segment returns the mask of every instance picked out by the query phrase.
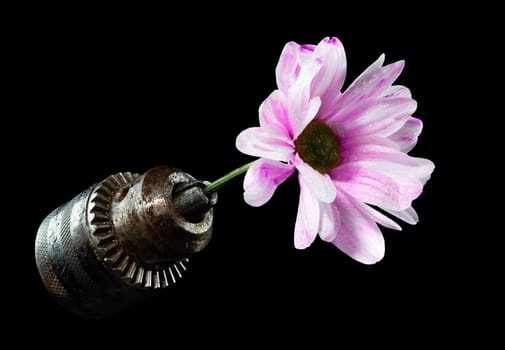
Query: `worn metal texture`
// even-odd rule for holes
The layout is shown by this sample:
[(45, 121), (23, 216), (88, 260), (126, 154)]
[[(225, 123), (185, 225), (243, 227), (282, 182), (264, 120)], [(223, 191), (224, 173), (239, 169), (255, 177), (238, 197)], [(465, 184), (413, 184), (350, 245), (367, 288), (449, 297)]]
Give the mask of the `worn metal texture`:
[(116, 313), (131, 305), (176, 282), (187, 268), (188, 257), (204, 249), (212, 238), (213, 206), (217, 200), (216, 194), (207, 197), (203, 191), (203, 184), (187, 174), (171, 167), (156, 167), (141, 175), (126, 173), (115, 174), (80, 194), (51, 213), (44, 219), (38, 230), (35, 247), (36, 263), (43, 281), (49, 291), (62, 306), (79, 315), (86, 317), (102, 317)]

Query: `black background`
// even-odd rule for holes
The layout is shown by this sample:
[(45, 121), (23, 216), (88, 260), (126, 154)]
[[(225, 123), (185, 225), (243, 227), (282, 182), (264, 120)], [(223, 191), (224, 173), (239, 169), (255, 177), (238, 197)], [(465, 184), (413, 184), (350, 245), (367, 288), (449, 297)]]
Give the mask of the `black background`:
[[(468, 272), (464, 259), (455, 258), (465, 237), (450, 219), (455, 211), (451, 203), (461, 198), (451, 175), (460, 155), (453, 152), (458, 129), (452, 122), (462, 86), (461, 70), (469, 63), (462, 59), (470, 41), (474, 42), (462, 21), (450, 24), (451, 14), (434, 11), (418, 18), (370, 11), (366, 17), (359, 11), (322, 10), (272, 16), (266, 12), (247, 21), (247, 9), (225, 8), (234, 15), (200, 17), (188, 12), (160, 10), (138, 11), (134, 8), (122, 11), (44, 9), (43, 15), (34, 10), (15, 27), (23, 38), (13, 40), (16, 82), (10, 90), (18, 97), (13, 122), (20, 122), (15, 177), (23, 183), (18, 209), (26, 211), (18, 222), (17, 264), (22, 270), (22, 287), (9, 287), (15, 309), (10, 325), (51, 334), (61, 332), (88, 345), (99, 341), (123, 346), (137, 340), (154, 347), (180, 340), (189, 343), (214, 339), (228, 343), (234, 334), (243, 340), (262, 342), (269, 336), (279, 339), (342, 337), (345, 326), (357, 330), (389, 325), (387, 332), (411, 332), (420, 337), (447, 333), (446, 323), (468, 312), (468, 303), (462, 310), (458, 296), (469, 282), (461, 282), (461, 275)], [(36, 230), (42, 219), (51, 211), (97, 181), (119, 171), (143, 172), (156, 165), (167, 164), (180, 168), (198, 178), (212, 180), (252, 159), (235, 150), (235, 137), (241, 130), (258, 124), (257, 110), (261, 102), (276, 87), (274, 69), (285, 42), (318, 43), (324, 36), (338, 36), (346, 48), (348, 67), (346, 86), (383, 52), (388, 63), (405, 58), (406, 67), (398, 82), (409, 87), (418, 103), (417, 115), (426, 125), (413, 155), (432, 159), (437, 167), (422, 196), (414, 204), (421, 218), (417, 226), (403, 225), (402, 233), (383, 229), (386, 241), (386, 257), (376, 265), (366, 266), (352, 260), (330, 244), (318, 240), (303, 252), (293, 247), (293, 231), (299, 195), (294, 176), (278, 189), (272, 200), (260, 208), (251, 208), (242, 201), (242, 179), (235, 180), (219, 191), (219, 202), (215, 209), (214, 237), (207, 249), (192, 259), (189, 272), (176, 286), (109, 319), (90, 321), (77, 318), (59, 307), (47, 293), (37, 273), (33, 253)]]

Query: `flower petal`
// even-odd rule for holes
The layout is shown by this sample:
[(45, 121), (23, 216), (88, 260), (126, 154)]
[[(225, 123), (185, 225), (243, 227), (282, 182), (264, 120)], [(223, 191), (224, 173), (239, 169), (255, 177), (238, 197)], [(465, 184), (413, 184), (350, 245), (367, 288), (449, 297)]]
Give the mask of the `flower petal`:
[(244, 199), (249, 205), (258, 207), (266, 203), (272, 196), (277, 187), (289, 177), (294, 172), (295, 168), (293, 165), (283, 163), (262, 158), (256, 161), (246, 173), (244, 181)]
[(318, 172), (306, 163), (296, 153), (295, 160), (295, 165), (298, 170), (303, 178), (306, 185), (316, 197), (316, 198), (325, 203), (331, 203), (335, 199), (336, 193), (335, 185), (333, 183), (329, 175), (330, 174), (322, 174)]
[(290, 90), (291, 94), (288, 98), (288, 109), (289, 123), (292, 129), (292, 138), (296, 139), (310, 122), (314, 119), (321, 105), (321, 101), (319, 97), (316, 97), (305, 101), (306, 95), (308, 96), (308, 88), (301, 87), (297, 90), (299, 88), (298, 83)]
[(384, 97), (387, 98), (403, 97), (404, 98), (412, 98), (412, 95), (409, 89), (404, 86), (400, 85), (394, 85), (388, 88), (387, 88), (385, 92), (384, 93)]
[(384, 239), (375, 221), (361, 211), (356, 205), (357, 201), (342, 191), (339, 191), (335, 201), (340, 213), (340, 228), (339, 232), (332, 243), (345, 253), (356, 260), (365, 264), (374, 264), (383, 258), (385, 251), (385, 244)]
[(319, 97), (316, 97), (311, 99), (304, 109), (300, 111), (300, 119), (291, 118), (291, 122), (293, 125), (293, 139), (295, 140), (301, 133), (305, 128), (315, 117), (321, 105), (321, 101)]
[(336, 37), (323, 39), (316, 47), (311, 59), (317, 60), (321, 60), (322, 64), (321, 68), (312, 81), (311, 86), (311, 97), (320, 96), (322, 103), (318, 118), (323, 119), (332, 114), (344, 83), (346, 74), (346, 57), (344, 48), (342, 44)]
[(373, 142), (379, 138), (371, 138), (370, 143), (363, 144), (355, 143), (346, 143), (340, 156), (341, 164), (358, 163), (381, 171), (394, 177), (399, 176), (403, 176), (414, 177), (420, 180), (424, 184), (434, 170), (434, 166), (433, 162), (427, 159), (410, 156), (402, 152), (386, 146), (388, 139), (378, 144)]
[(385, 55), (383, 54), (364, 71), (360, 75), (359, 77), (355, 79), (342, 95), (340, 96), (339, 101), (339, 106), (343, 109), (357, 100), (361, 97), (360, 93), (367, 90), (366, 89), (378, 74), (382, 68), (385, 59)]
[(364, 101), (381, 97), (386, 90), (391, 87), (392, 84), (401, 73), (404, 67), (404, 61), (398, 61), (389, 65), (382, 67), (384, 60), (384, 55), (381, 55), (378, 60), (365, 70), (349, 87), (339, 98), (339, 108), (342, 110), (356, 103), (360, 103)]
[(319, 230), (320, 203), (307, 187), (305, 182), (299, 173), (300, 195), (299, 204), (295, 228), (294, 244), (296, 249), (304, 249), (310, 246), (314, 240)]
[(419, 218), (417, 213), (412, 206), (402, 211), (388, 210), (385, 209), (385, 211), (404, 221), (409, 224), (414, 225), (418, 223), (419, 222)]
[(347, 109), (336, 118), (329, 121), (330, 126), (341, 131), (346, 136), (357, 137), (355, 136), (373, 135), (386, 137), (392, 134), (401, 128), (405, 122), (416, 110), (417, 104), (415, 100), (407, 98), (391, 98), (387, 99), (371, 100)]
[(330, 38), (327, 37), (320, 42), (316, 47), (312, 55), (312, 59), (318, 60), (322, 60), (322, 65), (319, 71), (313, 80), (311, 88), (312, 96), (331, 96), (336, 97), (340, 91), (345, 80), (346, 70), (346, 60), (345, 51), (343, 45), (336, 37)]
[(293, 138), (296, 139), (307, 125), (314, 119), (320, 107), (321, 101), (319, 97), (310, 98), (310, 88), (312, 80), (321, 68), (322, 62), (318, 61), (310, 61), (303, 65), (300, 71), (299, 76), (295, 83), (291, 86), (287, 94), (287, 103), (289, 120), (292, 127), (293, 134)]
[(379, 224), (387, 228), (396, 230), (401, 231), (402, 229), (400, 225), (399, 225), (394, 221), (385, 215), (376, 210), (372, 208), (366, 204), (359, 202), (359, 206), (363, 213)]
[(285, 45), (276, 68), (276, 76), (277, 84), (280, 90), (287, 92), (297, 79), (299, 75), (302, 65), (310, 59), (315, 47), (314, 45), (300, 45), (294, 42), (289, 42)]
[(267, 158), (269, 159), (287, 162), (292, 161), (294, 150), (293, 142), (288, 138), (283, 135), (270, 131), (268, 129), (260, 127), (255, 127), (253, 128), (249, 128), (241, 132), (236, 139), (236, 148), (243, 153), (254, 156)]
[(337, 188), (343, 190), (360, 201), (386, 209), (399, 210), (404, 210), (410, 206), (412, 201), (420, 195), (422, 191), (423, 185), (421, 181), (410, 176), (406, 177), (398, 176), (392, 177), (385, 173), (369, 162), (357, 162), (339, 165), (331, 174)]
[(434, 163), (428, 159), (409, 156), (403, 153), (396, 153), (391, 153), (383, 156), (382, 160), (378, 159), (374, 161), (369, 161), (367, 165), (372, 167), (388, 176), (402, 186), (401, 184), (408, 183), (412, 180), (418, 181), (423, 187), (431, 177), (431, 175), (435, 167)]
[[(332, 171), (331, 175), (333, 179), (353, 182), (352, 178), (355, 167), (361, 168), (356, 177), (356, 182), (363, 186), (363, 180), (362, 176), (366, 177), (365, 182), (369, 185), (373, 184), (370, 180), (374, 176), (385, 177), (395, 184), (398, 192), (395, 196), (398, 200), (399, 210), (405, 209), (404, 205), (416, 198), (422, 191), (423, 186), (430, 177), (434, 169), (434, 164), (428, 159), (413, 157), (391, 147), (392, 141), (385, 139), (381, 139), (377, 137), (371, 137), (366, 142), (364, 138), (359, 139), (359, 142), (353, 141), (343, 143), (341, 155), (341, 165)], [(367, 177), (365, 172), (369, 172), (372, 176)], [(396, 190), (390, 189), (395, 194)], [(345, 173), (350, 170), (352, 173)], [(396, 208), (384, 207), (390, 209)], [(377, 203), (368, 202), (372, 204)]]
[(371, 135), (365, 136), (360, 136), (348, 138), (343, 138), (340, 142), (340, 154), (341, 158), (340, 160), (341, 164), (346, 158), (342, 159), (342, 154), (349, 152), (357, 147), (364, 145), (376, 145), (376, 146), (398, 151), (400, 150), (398, 144), (387, 138)]
[(322, 240), (329, 242), (333, 241), (338, 233), (340, 225), (340, 213), (336, 205), (332, 204), (324, 203), (320, 202), (320, 212), (319, 235)]
[(260, 126), (273, 132), (281, 134), (285, 138), (292, 139), (292, 129), (289, 120), (287, 108), (287, 99), (284, 93), (279, 90), (274, 90), (263, 102), (260, 106), (259, 111)]
[(423, 125), (421, 120), (410, 116), (402, 127), (397, 131), (393, 134), (388, 137), (391, 140), (395, 142), (399, 145), (400, 150), (407, 153), (414, 148), (417, 143), (418, 137), (422, 131)]

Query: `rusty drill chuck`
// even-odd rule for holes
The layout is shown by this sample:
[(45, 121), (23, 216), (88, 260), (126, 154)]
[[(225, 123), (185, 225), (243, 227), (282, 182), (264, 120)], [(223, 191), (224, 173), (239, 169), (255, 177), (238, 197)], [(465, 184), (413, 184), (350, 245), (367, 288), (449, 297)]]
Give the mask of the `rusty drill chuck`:
[(36, 263), (42, 279), (50, 294), (64, 307), (80, 316), (97, 318), (114, 314), (172, 284), (182, 277), (187, 268), (188, 258), (206, 247), (212, 235), (213, 207), (217, 200), (217, 194), (207, 195), (203, 192), (204, 184), (186, 173), (170, 167), (156, 167), (141, 175), (126, 172), (115, 174), (86, 190), (48, 215), (41, 224), (38, 231), (35, 246)]

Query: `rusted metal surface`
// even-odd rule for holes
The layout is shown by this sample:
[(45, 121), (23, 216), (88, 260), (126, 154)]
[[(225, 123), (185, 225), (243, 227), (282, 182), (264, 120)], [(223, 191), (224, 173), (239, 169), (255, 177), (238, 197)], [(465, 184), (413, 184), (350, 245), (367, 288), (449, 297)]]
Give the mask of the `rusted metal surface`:
[(187, 174), (171, 167), (156, 167), (141, 176), (129, 173), (119, 173), (111, 176), (100, 183), (83, 192), (48, 215), (42, 223), (37, 234), (35, 250), (37, 267), (48, 290), (62, 306), (79, 315), (87, 317), (103, 317), (117, 312), (176, 282), (186, 270), (187, 258), (205, 248), (212, 236), (213, 206), (218, 198), (213, 194), (209, 199), (203, 192), (203, 184)]
[[(162, 263), (176, 261), (189, 257), (206, 247), (211, 238), (213, 210), (209, 205), (210, 201), (199, 187), (192, 187), (185, 191), (177, 194), (175, 204), (173, 199), (175, 186), (195, 182), (194, 178), (173, 168), (167, 167), (157, 167), (148, 171), (131, 186), (122, 200), (112, 200), (112, 216), (113, 224), (118, 239), (125, 252), (135, 260), (154, 266)], [(194, 217), (201, 216), (197, 223), (186, 220), (187, 213)], [(176, 209), (176, 204), (181, 207)]]

